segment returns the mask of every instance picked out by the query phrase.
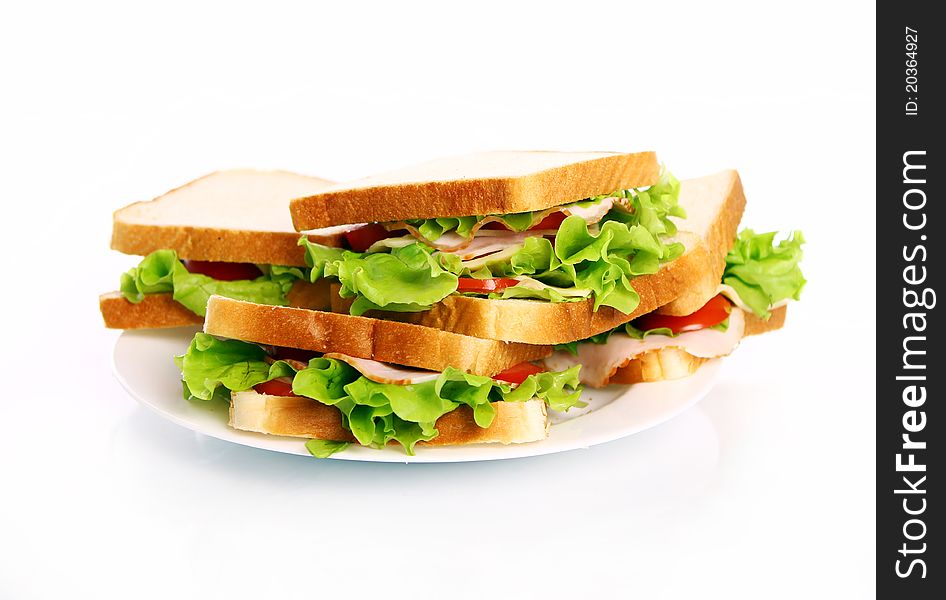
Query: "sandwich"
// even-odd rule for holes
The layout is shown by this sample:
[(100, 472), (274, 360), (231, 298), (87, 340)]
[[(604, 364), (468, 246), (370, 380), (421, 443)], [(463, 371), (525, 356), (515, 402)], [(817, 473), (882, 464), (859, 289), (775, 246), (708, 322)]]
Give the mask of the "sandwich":
[(353, 444), (381, 448), (393, 443), (412, 455), (419, 445), (534, 442), (548, 437), (551, 412), (583, 406), (581, 388), (658, 381), (688, 376), (709, 359), (731, 353), (743, 337), (782, 327), (788, 300), (797, 300), (806, 282), (799, 267), (804, 236), (738, 230), (746, 200), (735, 170), (680, 182), (649, 153), (492, 152), (446, 159), (351, 183), (335, 184), (285, 173), (229, 172), (214, 174), (149, 202), (116, 212), (113, 248), (148, 256), (122, 277), (121, 292), (102, 299), (102, 311), (111, 327), (152, 327), (204, 323), (185, 352), (175, 359), (182, 376), (184, 397), (195, 402), (224, 398), (229, 402), (229, 426), (244, 431), (303, 438), (311, 454), (324, 458)]
[(545, 345), (566, 343), (604, 333), (669, 303), (692, 304), (704, 291), (695, 284), (708, 269), (716, 272), (713, 290), (718, 282), (724, 258), (737, 232), (745, 201), (738, 175), (733, 170), (681, 183), (659, 165), (653, 153), (492, 152), (445, 159), (350, 183), (333, 185), (290, 202), (293, 223), (298, 230), (365, 223), (349, 233), (358, 242), (342, 249), (302, 238), (311, 282), (328, 280), (333, 284), (332, 310), (418, 324), (481, 338)]
[[(736, 238), (723, 263), (721, 276), (710, 270), (705, 271), (701, 279), (693, 282), (693, 293), (683, 302), (671, 303), (612, 330), (575, 342), (557, 345), (555, 353), (543, 360), (549, 369), (565, 369), (581, 365), (581, 383), (600, 388), (613, 383), (629, 384), (674, 379), (690, 375), (708, 360), (730, 354), (744, 337), (776, 330), (784, 325), (788, 301), (798, 300), (806, 281), (799, 266), (804, 238), (799, 230), (778, 241), (776, 232), (758, 234), (746, 228)], [(688, 302), (706, 300), (698, 309), (691, 311)]]
[(197, 402), (222, 397), (230, 401), (229, 425), (240, 430), (307, 439), (306, 446), (314, 456), (325, 457), (354, 443), (378, 448), (397, 443), (410, 455), (418, 444), (521, 443), (545, 439), (549, 429), (549, 410), (562, 411), (581, 405), (578, 365), (556, 373), (535, 362), (552, 353), (550, 347), (476, 338), (423, 326), (336, 313), (254, 303), (214, 295), (209, 298), (203, 332), (197, 333), (185, 353), (175, 358), (182, 375), (185, 398)]
[[(298, 246), (299, 234), (292, 227), (287, 209), (291, 198), (315, 192), (331, 184), (324, 179), (277, 171), (231, 170), (211, 173), (150, 201), (135, 203), (114, 212), (111, 248), (125, 253), (144, 257), (137, 266), (120, 276), (120, 290), (100, 296), (100, 309), (107, 327), (125, 329), (159, 328), (201, 324), (209, 295), (215, 294), (267, 304), (329, 308), (328, 285), (310, 283), (303, 249)], [(328, 246), (343, 244), (345, 227), (311, 233), (305, 238)]]
[[(492, 339), (556, 346), (556, 352), (542, 362), (553, 371), (583, 365), (581, 383), (596, 387), (679, 378), (693, 373), (705, 361), (731, 353), (743, 337), (781, 328), (788, 300), (798, 299), (805, 282), (798, 265), (804, 239), (799, 231), (775, 244), (775, 233), (737, 232), (746, 201), (740, 179), (734, 170), (678, 183), (649, 153), (625, 155), (534, 153), (491, 153), (441, 161), (353, 183), (333, 186), (290, 203), (296, 227), (334, 225), (353, 220), (378, 221), (361, 227), (362, 246), (354, 249), (326, 248), (304, 240), (313, 280), (333, 278), (332, 310), (404, 321)], [(616, 180), (629, 187), (601, 194)], [(365, 198), (378, 198), (379, 208), (369, 206)]]

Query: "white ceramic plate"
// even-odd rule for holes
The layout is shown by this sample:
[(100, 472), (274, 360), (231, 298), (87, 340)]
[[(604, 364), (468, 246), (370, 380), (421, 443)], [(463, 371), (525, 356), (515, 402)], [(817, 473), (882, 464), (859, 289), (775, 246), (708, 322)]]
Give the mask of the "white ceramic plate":
[[(416, 456), (407, 456), (399, 446), (377, 450), (354, 445), (333, 455), (333, 459), (385, 462), (457, 462), (504, 459), (547, 454), (592, 446), (633, 434), (667, 421), (693, 405), (708, 393), (715, 381), (720, 365), (720, 360), (712, 360), (703, 365), (693, 376), (674, 381), (608, 387), (602, 390), (586, 389), (582, 398), (590, 404), (587, 408), (552, 414), (551, 435), (544, 441), (513, 445), (483, 444), (449, 447), (418, 447)], [(309, 455), (301, 438), (275, 436), (235, 430), (227, 427), (228, 405), (221, 401), (202, 403), (183, 399), (179, 372), (173, 363), (172, 356), (183, 353), (194, 333), (194, 329), (183, 328), (163, 331), (125, 332), (117, 339), (113, 357), (114, 371), (120, 383), (133, 397), (162, 416), (195, 432), (248, 446), (292, 454)]]

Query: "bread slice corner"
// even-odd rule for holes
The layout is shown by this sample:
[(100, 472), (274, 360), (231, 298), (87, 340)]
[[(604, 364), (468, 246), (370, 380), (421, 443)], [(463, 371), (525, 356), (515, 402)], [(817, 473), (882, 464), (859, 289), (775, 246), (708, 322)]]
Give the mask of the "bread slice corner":
[[(305, 266), (304, 250), (297, 245), (300, 235), (292, 226), (288, 210), (290, 200), (301, 195), (314, 193), (330, 185), (328, 180), (282, 171), (262, 171), (246, 169), (235, 169), (215, 172), (185, 184), (149, 201), (136, 202), (116, 211), (113, 216), (112, 248), (126, 254), (145, 255), (160, 249), (174, 249), (182, 259), (296, 266)], [(338, 245), (343, 231), (336, 229), (307, 234), (314, 241), (328, 245)]]
[(140, 329), (156, 329), (200, 325), (203, 319), (175, 301), (170, 293), (146, 295), (140, 303), (131, 303), (118, 291), (99, 295), (99, 306), (106, 328), (131, 330)]
[[(197, 325), (203, 324), (204, 319), (174, 300), (171, 293), (146, 294), (140, 303), (131, 303), (119, 291), (99, 295), (99, 305), (106, 327), (113, 329), (156, 329)], [(326, 310), (330, 308), (330, 285), (325, 279), (314, 283), (303, 281), (296, 281), (285, 297), (290, 306), (315, 310)]]

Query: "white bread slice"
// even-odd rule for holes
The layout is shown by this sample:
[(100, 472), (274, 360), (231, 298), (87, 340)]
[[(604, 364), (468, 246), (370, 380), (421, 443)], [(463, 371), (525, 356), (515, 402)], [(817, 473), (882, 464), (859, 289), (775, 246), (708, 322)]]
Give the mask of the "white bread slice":
[[(678, 348), (665, 348), (645, 353), (617, 370), (610, 379), (609, 383), (627, 384), (677, 379), (691, 375), (703, 364), (711, 359), (694, 356)], [(771, 317), (765, 321), (746, 311), (744, 337), (776, 330), (783, 327), (786, 316), (787, 308), (783, 306), (771, 311)]]
[(487, 152), (440, 159), (349, 183), (339, 184), (293, 200), (290, 208), (295, 229), (302, 230), (354, 223), (398, 221), (408, 219), (515, 213), (544, 209), (602, 194), (655, 184), (659, 175), (659, 165), (653, 152), (626, 154), (611, 152), (553, 152), (522, 151), (518, 152)]
[[(264, 395), (251, 391), (231, 393), (230, 426), (236, 429), (275, 435), (354, 442), (353, 434), (341, 426), (341, 412), (336, 408), (305, 397)], [(547, 438), (549, 426), (545, 401), (536, 399), (523, 402), (498, 402), (493, 404), (496, 414), (490, 427), (482, 428), (475, 424), (470, 407), (461, 406), (437, 420), (438, 436), (429, 442), (419, 442), (425, 445), (453, 445), (477, 443), (520, 443), (540, 440)]]
[[(684, 244), (687, 251), (675, 261), (663, 265), (657, 274), (635, 277), (631, 284), (641, 297), (640, 305), (630, 315), (605, 306), (593, 311), (593, 300), (564, 303), (552, 303), (538, 300), (506, 299), (493, 300), (453, 294), (426, 311), (410, 313), (376, 311), (368, 314), (388, 319), (404, 321), (478, 337), (536, 344), (558, 344), (586, 338), (611, 329), (667, 304), (697, 285), (702, 290), (687, 302), (697, 305), (687, 315), (704, 304), (706, 273), (714, 274), (713, 293), (722, 273), (718, 266), (718, 257), (724, 257), (734, 240), (745, 204), (741, 182), (737, 172), (730, 170), (706, 177), (681, 182), (680, 203), (689, 216), (680, 222), (676, 239)], [(352, 300), (339, 298), (336, 286), (332, 296), (332, 311), (348, 312)]]
[[(99, 296), (100, 310), (107, 328), (118, 329), (154, 329), (198, 325), (202, 323), (204, 319), (173, 300), (171, 293), (147, 294), (140, 303), (130, 303), (120, 292), (116, 291)], [(327, 281), (319, 281), (315, 283), (297, 281), (287, 295), (287, 300), (291, 306), (315, 310), (328, 310), (331, 304), (330, 298), (331, 286)]]
[(491, 376), (519, 363), (543, 358), (551, 354), (551, 347), (506, 342), (472, 337), (422, 326), (335, 313), (257, 304), (211, 295), (203, 330), (208, 334), (262, 344), (323, 352), (339, 352), (360, 358), (437, 371), (452, 367), (475, 374)]
[(100, 311), (107, 328), (118, 329), (156, 329), (198, 325), (202, 323), (203, 319), (174, 300), (170, 293), (146, 295), (141, 303), (132, 303), (125, 299), (121, 292), (116, 291), (100, 295), (99, 300)]
[[(127, 254), (144, 255), (159, 249), (173, 249), (183, 259), (297, 266), (305, 266), (304, 250), (297, 245), (300, 235), (293, 229), (288, 211), (289, 202), (292, 198), (317, 192), (332, 183), (326, 180), (282, 171), (261, 171), (242, 169), (215, 172), (170, 191), (150, 201), (138, 202), (117, 210), (113, 216), (112, 248)], [(339, 245), (342, 231), (336, 229), (311, 233), (310, 240), (327, 245)]]

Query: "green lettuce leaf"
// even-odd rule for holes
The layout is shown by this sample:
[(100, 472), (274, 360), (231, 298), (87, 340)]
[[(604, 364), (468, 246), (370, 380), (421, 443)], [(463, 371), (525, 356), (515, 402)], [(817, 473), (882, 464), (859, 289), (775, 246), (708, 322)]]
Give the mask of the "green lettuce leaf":
[(756, 234), (752, 229), (745, 229), (739, 233), (734, 245), (726, 257), (726, 265), (722, 282), (736, 290), (741, 300), (759, 317), (766, 320), (770, 317), (769, 307), (785, 299), (800, 299), (800, 294), (806, 282), (799, 266), (803, 253), (801, 247), (805, 240), (800, 231), (795, 231), (790, 237), (775, 244), (776, 232)]
[(607, 343), (611, 336), (616, 333), (624, 334), (636, 339), (642, 340), (650, 335), (662, 335), (670, 337), (674, 337), (678, 335), (668, 328), (657, 328), (646, 330), (641, 330), (634, 326), (632, 321), (612, 329), (581, 340), (560, 344), (553, 346), (557, 350), (565, 350), (572, 354), (577, 356), (578, 352), (578, 345), (584, 343), (603, 344)]
[(335, 453), (345, 449), (351, 445), (351, 442), (324, 440), (315, 439), (311, 439), (306, 442), (305, 447), (311, 454), (317, 458), (327, 458)]
[[(539, 223), (549, 211), (545, 210), (497, 215), (471, 216), (447, 218), (415, 219), (404, 221), (415, 228), (424, 238), (430, 241), (434, 241), (447, 233), (453, 232), (469, 240), (473, 235), (473, 228), (486, 218), (491, 218), (505, 225), (507, 229), (517, 232), (525, 231)], [(586, 207), (601, 201), (609, 195), (603, 195), (597, 197), (560, 206), (555, 209), (560, 210), (573, 206), (579, 206)]]
[(340, 296), (345, 297), (357, 297), (351, 308), (351, 314), (359, 315), (374, 309), (404, 312), (414, 312), (425, 310), (457, 289), (457, 276), (444, 270), (426, 245), (416, 242), (403, 247), (391, 249), (390, 253), (360, 253), (322, 246), (302, 237), (299, 244), (305, 246), (307, 263), (311, 266), (310, 277), (313, 282), (322, 277), (336, 277), (341, 285)]
[(483, 217), (467, 216), (465, 217), (425, 219), (416, 219), (405, 221), (410, 225), (414, 226), (425, 239), (432, 241), (436, 240), (447, 232), (454, 231), (461, 236), (469, 238), (472, 234), (472, 229)]
[(221, 281), (202, 274), (189, 273), (173, 250), (158, 250), (145, 257), (139, 264), (121, 276), (120, 290), (125, 298), (133, 303), (140, 303), (147, 294), (172, 293), (173, 299), (200, 316), (205, 316), (207, 300), (214, 294), (236, 299), (271, 305), (286, 305), (286, 295), (296, 280), (306, 278), (306, 274), (300, 269), (295, 267), (263, 266), (264, 275), (252, 280)]
[(674, 235), (677, 231), (676, 225), (669, 217), (686, 218), (686, 212), (677, 204), (680, 190), (680, 182), (668, 171), (662, 170), (658, 183), (645, 190), (639, 191), (628, 190), (624, 192), (624, 197), (630, 200), (633, 207), (631, 211), (611, 211), (605, 216), (605, 220), (617, 220), (633, 224), (639, 224), (643, 226), (655, 235)]
[(576, 365), (566, 370), (559, 372), (544, 372), (535, 374), (528, 377), (516, 388), (504, 393), (504, 401), (520, 401), (527, 400), (534, 396), (544, 400), (552, 410), (563, 412), (573, 407), (583, 407), (587, 404), (579, 400), (581, 389), (579, 382), (579, 373), (581, 365)]
[(393, 440), (401, 444), (408, 454), (413, 454), (416, 442), (433, 440), (438, 433), (435, 424), (440, 417), (464, 404), (472, 408), (475, 422), (481, 427), (489, 427), (495, 415), (494, 401), (522, 401), (537, 397), (543, 399), (555, 410), (566, 410), (571, 407), (584, 405), (579, 398), (581, 389), (578, 378), (578, 366), (560, 373), (541, 373), (530, 376), (517, 388), (488, 377), (472, 375), (449, 367), (434, 381), (410, 385), (383, 384), (369, 380), (344, 362), (328, 358), (316, 358), (309, 362), (309, 367), (298, 372), (293, 382), (293, 392), (336, 407), (343, 413), (342, 426), (350, 429), (360, 444), (379, 448)]
[(175, 357), (175, 363), (181, 371), (184, 388), (184, 397), (188, 399), (209, 400), (224, 391), (245, 391), (258, 384), (280, 377), (290, 377), (295, 376), (296, 370), (283, 361), (276, 361), (270, 364), (265, 360), (267, 355), (263, 349), (258, 345), (236, 340), (223, 340), (204, 333), (197, 333), (184, 354)]

